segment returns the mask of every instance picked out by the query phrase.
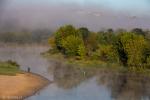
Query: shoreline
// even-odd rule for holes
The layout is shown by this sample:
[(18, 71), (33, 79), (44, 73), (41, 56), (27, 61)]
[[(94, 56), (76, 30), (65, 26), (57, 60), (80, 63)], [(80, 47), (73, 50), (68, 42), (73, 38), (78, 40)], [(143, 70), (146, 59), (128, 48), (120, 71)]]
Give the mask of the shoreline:
[(105, 69), (115, 70), (117, 71), (124, 72), (137, 73), (146, 75), (150, 76), (150, 70), (146, 68), (144, 69), (134, 69), (131, 67), (132, 68), (128, 68), (122, 65), (119, 65), (119, 63), (110, 63), (99, 60), (92, 60), (86, 59), (82, 60), (78, 60), (74, 57), (66, 58), (61, 53), (57, 53), (51, 54), (53, 53), (44, 52), (42, 55), (42, 56), (47, 58), (53, 61), (58, 63), (62, 63), (67, 65), (78, 66), (82, 68), (82, 67), (85, 68), (90, 68)]
[(0, 99), (3, 100), (21, 100), (29, 97), (32, 96), (45, 87), (49, 84), (50, 84), (50, 81), (47, 79), (37, 74), (33, 73), (31, 73), (23, 72), (22, 74), (18, 74), (15, 76), (4, 75), (0, 75)]

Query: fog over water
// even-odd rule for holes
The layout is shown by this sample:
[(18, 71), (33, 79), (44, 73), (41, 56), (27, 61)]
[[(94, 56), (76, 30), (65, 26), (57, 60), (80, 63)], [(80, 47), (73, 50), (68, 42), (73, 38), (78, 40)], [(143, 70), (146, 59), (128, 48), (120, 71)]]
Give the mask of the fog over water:
[(0, 0), (0, 29), (29, 29), (44, 28), (55, 29), (60, 26), (66, 24), (72, 24), (78, 27), (83, 26), (87, 27), (94, 31), (98, 31), (102, 28), (129, 28), (129, 29), (137, 27), (146, 29), (150, 27), (150, 1), (148, 0)]

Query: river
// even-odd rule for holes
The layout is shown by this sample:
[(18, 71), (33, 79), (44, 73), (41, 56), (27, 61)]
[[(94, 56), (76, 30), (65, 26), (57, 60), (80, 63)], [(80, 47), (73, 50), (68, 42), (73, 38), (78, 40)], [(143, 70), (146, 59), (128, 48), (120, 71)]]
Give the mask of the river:
[(11, 60), (16, 61), (21, 65), (21, 69), (26, 71), (29, 66), (31, 69), (31, 71), (49, 79), (52, 83), (34, 95), (28, 98), (25, 99), (28, 100), (150, 100), (150, 79), (148, 76), (138, 75), (130, 75), (127, 73), (119, 73), (112, 71), (99, 70), (88, 68), (73, 67), (68, 65), (65, 65), (62, 63), (45, 58), (40, 55), (40, 53), (48, 50), (48, 46), (1, 46), (0, 49), (0, 60)]

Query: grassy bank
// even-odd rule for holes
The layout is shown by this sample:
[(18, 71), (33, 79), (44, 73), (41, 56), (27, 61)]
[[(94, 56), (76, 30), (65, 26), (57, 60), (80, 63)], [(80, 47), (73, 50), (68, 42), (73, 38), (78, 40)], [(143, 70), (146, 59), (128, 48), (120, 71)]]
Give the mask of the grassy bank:
[(0, 61), (0, 75), (16, 75), (17, 73), (21, 73), (21, 69), (20, 71), (19, 66), (16, 62), (10, 61), (6, 61), (4, 62)]
[(86, 67), (91, 68), (110, 68), (114, 69), (112, 68), (116, 69), (120, 69), (125, 70), (125, 68), (119, 64), (117, 63), (108, 63), (103, 61), (88, 59), (89, 58), (83, 59), (77, 59), (77, 57), (65, 57), (63, 54), (59, 53), (54, 53), (54, 54), (47, 52), (41, 54), (43, 55), (43, 56), (49, 59), (56, 61), (63, 62), (64, 64), (76, 66), (80, 67), (84, 67), (88, 68)]
[[(39, 75), (31, 73), (28, 73), (20, 70), (19, 65), (15, 62), (8, 60), (10, 61), (0, 61), (0, 100), (21, 100), (25, 98), (35, 94), (38, 91), (44, 87), (49, 84), (49, 80), (46, 79)], [(31, 83), (32, 81), (32, 85)]]

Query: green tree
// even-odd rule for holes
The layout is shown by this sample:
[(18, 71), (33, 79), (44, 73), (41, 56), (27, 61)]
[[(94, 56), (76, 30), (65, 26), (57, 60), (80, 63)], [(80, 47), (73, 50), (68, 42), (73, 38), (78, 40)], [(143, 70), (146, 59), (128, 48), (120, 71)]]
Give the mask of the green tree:
[(93, 32), (91, 33), (90, 33), (87, 39), (87, 43), (85, 44), (88, 51), (89, 56), (90, 54), (90, 52), (94, 52), (98, 47), (98, 45), (97, 34)]
[[(110, 33), (106, 32), (102, 33), (104, 32), (98, 32), (98, 42), (101, 44), (114, 44), (112, 43), (116, 42), (116, 35), (111, 32)], [(110, 29), (109, 31), (111, 31)]]
[(114, 31), (112, 28), (108, 28), (110, 29), (107, 29), (107, 33), (112, 33), (113, 35)]
[(85, 43), (87, 39), (90, 33), (90, 32), (87, 28), (83, 27), (78, 29), (78, 34), (81, 34), (82, 37), (83, 39)]
[(78, 55), (78, 49), (80, 45), (83, 45), (83, 41), (82, 38), (81, 38), (77, 36), (71, 35), (62, 40), (62, 47), (64, 48), (65, 52), (66, 55), (70, 56), (74, 56)]
[(67, 26), (63, 26), (58, 29), (55, 34), (55, 39), (56, 47), (60, 50), (62, 50), (62, 40), (66, 38), (67, 36), (71, 35), (78, 36), (78, 34), (75, 28), (71, 25), (65, 25)]
[(121, 36), (120, 41), (120, 43), (122, 47), (121, 47), (127, 56), (127, 64), (130, 66), (141, 66), (143, 62), (144, 57), (143, 56), (144, 51), (147, 43), (146, 42), (146, 41), (143, 36), (134, 34), (132, 33), (125, 33)]
[(140, 28), (135, 28), (131, 30), (131, 32), (137, 34), (137, 35), (141, 35), (145, 36), (147, 34)]

